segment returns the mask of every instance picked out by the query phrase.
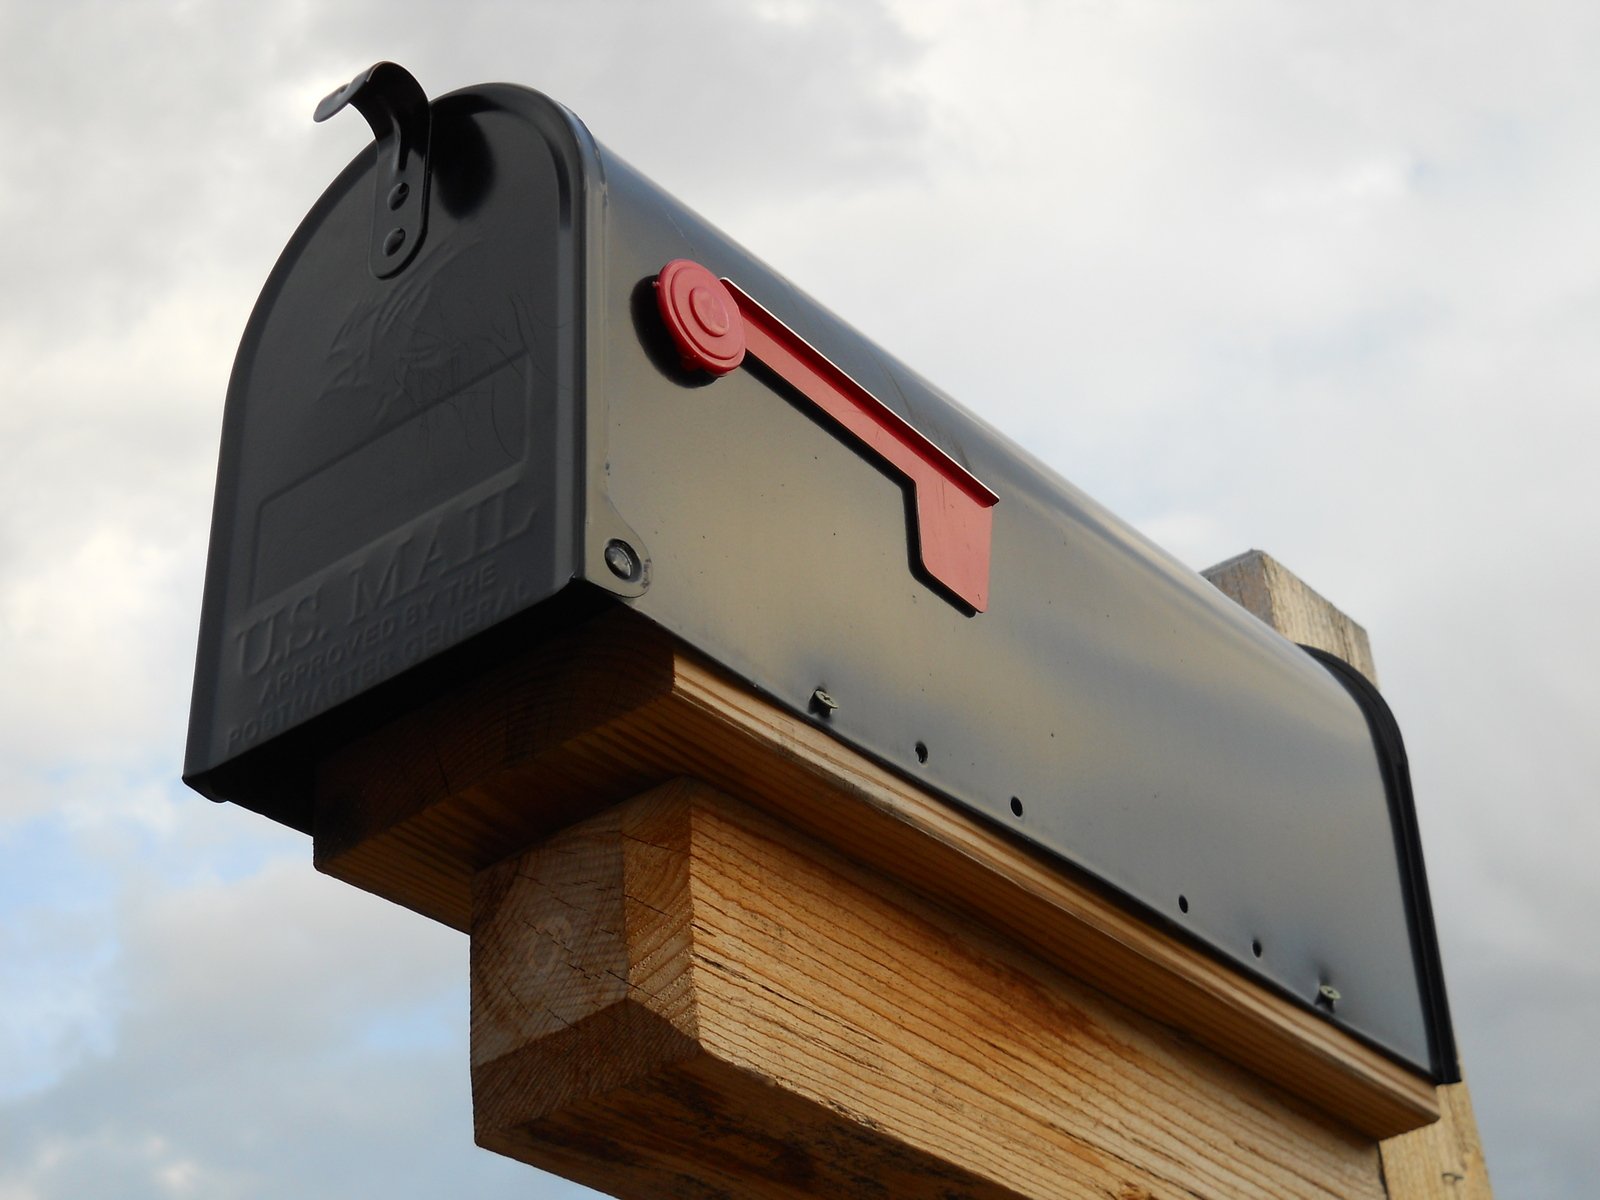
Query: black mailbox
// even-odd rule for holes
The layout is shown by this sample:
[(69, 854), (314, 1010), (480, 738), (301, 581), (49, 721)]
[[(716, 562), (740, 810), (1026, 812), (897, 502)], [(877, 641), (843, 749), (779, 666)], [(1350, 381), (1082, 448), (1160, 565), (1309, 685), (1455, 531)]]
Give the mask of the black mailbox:
[(245, 332), (227, 398), (186, 768), (195, 788), (307, 829), (307, 755), (343, 727), (437, 685), (464, 647), (541, 633), (607, 605), (629, 605), (777, 701), (932, 790), (1069, 860), (1261, 979), (1441, 1082), (1457, 1073), (1401, 742), (1381, 698), (1353, 671), (1290, 644), (600, 147), (567, 109), (525, 88), (487, 84), (428, 102), (406, 72), (384, 63), (323, 103), (319, 118), (353, 102), (379, 135), (314, 205), (274, 269)]

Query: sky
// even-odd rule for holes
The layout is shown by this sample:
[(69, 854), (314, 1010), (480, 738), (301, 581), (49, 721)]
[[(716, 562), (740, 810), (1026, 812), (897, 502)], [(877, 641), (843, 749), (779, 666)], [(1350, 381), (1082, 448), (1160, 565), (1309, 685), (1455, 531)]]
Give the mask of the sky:
[(1385, 692), (1406, 734), (1455, 1024), (1498, 1197), (1587, 1197), (1600, 1173), (1600, 869), (1600, 624), (1593, 619), (1600, 498), (1600, 7), (1586, 1), (1211, 0), (832, 0), (234, 4), (0, 0), (0, 917), (0, 1200), (594, 1195), (472, 1146), (467, 1073), (466, 939), (314, 872), (308, 840), (239, 808), (202, 801), (179, 783), (222, 401), (234, 351), (260, 286), (302, 214), (371, 135), (353, 113), (313, 126), (316, 100), (379, 58), (404, 63), (433, 95), (482, 81), (522, 82), (571, 106), (600, 140), (911, 366), (1198, 570), (1253, 546), (1266, 550), (1368, 627)]

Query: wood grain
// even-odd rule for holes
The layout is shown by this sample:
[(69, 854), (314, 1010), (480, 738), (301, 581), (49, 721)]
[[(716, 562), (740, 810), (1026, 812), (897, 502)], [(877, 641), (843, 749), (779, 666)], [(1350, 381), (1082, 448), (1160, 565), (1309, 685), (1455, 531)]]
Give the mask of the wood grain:
[(1492, 1200), (1492, 1192), (1467, 1085), (1463, 1082), (1439, 1089), (1443, 1111), (1440, 1122), (1381, 1142), (1380, 1149), (1389, 1200)]
[(463, 929), (469, 924), (471, 875), (581, 816), (678, 776), (698, 778), (772, 813), (825, 844), (1010, 938), (1124, 1003), (1175, 1028), (1372, 1137), (1391, 1136), (1437, 1119), (1438, 1103), (1430, 1083), (1203, 952), (1146, 924), (1085, 877), (923, 791), (736, 683), (627, 610), (609, 613), (564, 641), (543, 647), (332, 757), (324, 767), (317, 808), (316, 858), (324, 871)]
[(1326, 650), (1352, 665), (1376, 685), (1378, 680), (1367, 631), (1272, 557), (1261, 550), (1251, 550), (1201, 572), (1208, 581), (1253, 614), (1292, 641)]
[(1000, 938), (752, 808), (695, 782), (676, 781), (583, 823), (479, 875), (473, 894), (473, 1097), (480, 1143), (624, 1197), (1017, 1197), (1382, 1197), (1382, 1183), (1372, 1142)]

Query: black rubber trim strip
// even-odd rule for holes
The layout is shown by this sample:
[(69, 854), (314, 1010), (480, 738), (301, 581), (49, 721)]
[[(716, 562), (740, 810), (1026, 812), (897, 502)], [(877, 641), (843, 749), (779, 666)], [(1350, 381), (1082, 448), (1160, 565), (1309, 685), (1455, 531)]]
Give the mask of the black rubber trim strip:
[(1405, 747), (1397, 721), (1382, 695), (1367, 677), (1341, 658), (1313, 646), (1300, 646), (1330, 671), (1345, 687), (1363, 711), (1372, 734), (1389, 799), (1408, 923), (1427, 1031), (1432, 1072), (1437, 1085), (1461, 1082), (1461, 1074), (1447, 997)]

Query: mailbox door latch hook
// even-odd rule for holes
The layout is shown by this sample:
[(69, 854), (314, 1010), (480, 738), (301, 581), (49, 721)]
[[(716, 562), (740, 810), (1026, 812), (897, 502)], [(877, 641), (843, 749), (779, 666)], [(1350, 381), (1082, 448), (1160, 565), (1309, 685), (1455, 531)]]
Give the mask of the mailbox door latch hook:
[(370, 262), (375, 277), (388, 278), (406, 267), (421, 246), (426, 232), (429, 146), (431, 133), (431, 112), (427, 96), (418, 82), (403, 66), (381, 61), (320, 101), (313, 116), (320, 123), (351, 104), (365, 117), (374, 132), (377, 157)]

